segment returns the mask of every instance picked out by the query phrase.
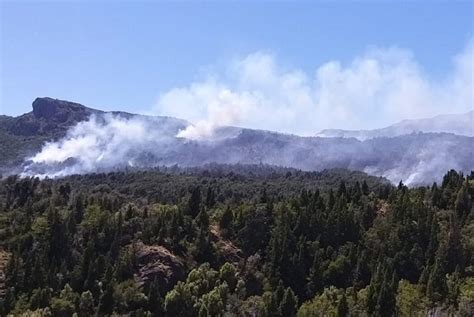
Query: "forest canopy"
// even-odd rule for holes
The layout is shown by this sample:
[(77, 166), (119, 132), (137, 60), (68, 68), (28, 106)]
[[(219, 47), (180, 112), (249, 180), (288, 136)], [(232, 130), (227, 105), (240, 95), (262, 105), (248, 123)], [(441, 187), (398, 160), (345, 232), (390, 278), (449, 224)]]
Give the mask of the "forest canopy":
[(29, 316), (256, 316), (413, 316), (431, 313), (471, 316), (474, 309), (474, 174), (464, 175), (453, 170), (447, 172), (441, 183), (423, 187), (409, 188), (402, 183), (395, 187), (383, 179), (345, 170), (310, 172), (261, 165), (247, 166), (210, 165), (199, 169), (164, 168), (146, 171), (134, 170), (101, 174), (78, 175), (54, 180), (11, 176), (0, 181), (0, 315)]

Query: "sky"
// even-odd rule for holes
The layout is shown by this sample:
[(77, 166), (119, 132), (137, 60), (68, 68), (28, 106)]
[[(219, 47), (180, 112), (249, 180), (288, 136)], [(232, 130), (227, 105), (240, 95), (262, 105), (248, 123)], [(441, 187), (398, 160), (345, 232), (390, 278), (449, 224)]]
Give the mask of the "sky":
[(0, 114), (16, 116), (31, 110), (31, 103), (36, 97), (45, 96), (73, 101), (102, 110), (120, 110), (136, 113), (177, 116), (195, 123), (183, 132), (183, 136), (193, 138), (207, 137), (220, 125), (232, 125), (309, 135), (325, 128), (342, 128), (353, 129), (382, 127), (406, 118), (418, 118), (444, 113), (463, 113), (473, 108), (474, 1), (387, 1), (257, 2), (225, 1), (147, 2), (75, 1), (35, 2), (2, 0), (0, 6)]

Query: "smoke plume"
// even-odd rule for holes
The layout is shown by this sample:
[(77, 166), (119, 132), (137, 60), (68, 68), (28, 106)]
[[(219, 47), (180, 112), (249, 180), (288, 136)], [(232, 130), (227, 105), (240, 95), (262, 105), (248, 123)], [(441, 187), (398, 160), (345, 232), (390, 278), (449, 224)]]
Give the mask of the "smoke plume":
[(133, 167), (142, 164), (143, 156), (150, 152), (159, 152), (175, 141), (175, 135), (181, 126), (174, 121), (168, 122), (158, 118), (137, 116), (130, 118), (124, 118), (119, 115), (105, 114), (105, 115), (92, 115), (88, 121), (80, 122), (69, 130), (66, 136), (57, 142), (50, 142), (45, 144), (40, 152), (28, 159), (23, 172), (23, 176), (58, 177), (74, 174), (81, 174), (129, 166)]
[(313, 135), (318, 131), (328, 128), (361, 129), (379, 128), (403, 119), (429, 117), (439, 114), (467, 112), (473, 108), (474, 40), (470, 39), (462, 52), (453, 57), (451, 70), (440, 79), (434, 79), (424, 71), (410, 51), (393, 47), (388, 49), (372, 48), (346, 65), (338, 61), (330, 61), (318, 67), (313, 74), (299, 69), (286, 69), (278, 64), (274, 56), (267, 53), (257, 52), (229, 63), (226, 68), (186, 87), (176, 88), (164, 93), (160, 96), (155, 109), (157, 113), (186, 119), (196, 123), (181, 132), (180, 136), (192, 139), (202, 139), (210, 136), (218, 125), (238, 125), (243, 127), (277, 131), (302, 135)]

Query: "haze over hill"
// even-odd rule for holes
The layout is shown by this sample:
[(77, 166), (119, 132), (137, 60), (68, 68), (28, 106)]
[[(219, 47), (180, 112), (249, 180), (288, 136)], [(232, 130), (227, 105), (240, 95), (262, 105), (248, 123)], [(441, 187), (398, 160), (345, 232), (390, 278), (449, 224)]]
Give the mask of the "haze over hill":
[(191, 125), (187, 122), (176, 118), (143, 116), (120, 112), (107, 113), (70, 102), (47, 98), (37, 98), (33, 104), (33, 111), (15, 118), (4, 116), (0, 118), (1, 127), (2, 153), (1, 162), (3, 173), (21, 173), (26, 176), (54, 177), (112, 170), (130, 167), (145, 168), (165, 165), (198, 166), (214, 162), (228, 164), (266, 164), (297, 168), (304, 170), (320, 170), (330, 168), (344, 168), (363, 171), (373, 175), (386, 177), (393, 182), (403, 181), (409, 184), (424, 183), (438, 180), (447, 170), (452, 169), (468, 172), (474, 168), (473, 153), (474, 137), (448, 133), (414, 133), (392, 137), (382, 137), (361, 141), (354, 138), (324, 137), (303, 137), (267, 131), (230, 127), (218, 127), (210, 138), (197, 141), (179, 137), (179, 133)]
[(469, 111), (469, 112), (461, 114), (450, 114), (440, 115), (430, 118), (411, 120), (405, 120), (381, 129), (365, 130), (353, 130), (331, 129), (324, 129), (315, 136), (328, 137), (353, 137), (362, 140), (377, 137), (391, 137), (420, 132), (431, 132), (436, 133), (443, 132), (469, 136), (474, 136), (474, 110)]

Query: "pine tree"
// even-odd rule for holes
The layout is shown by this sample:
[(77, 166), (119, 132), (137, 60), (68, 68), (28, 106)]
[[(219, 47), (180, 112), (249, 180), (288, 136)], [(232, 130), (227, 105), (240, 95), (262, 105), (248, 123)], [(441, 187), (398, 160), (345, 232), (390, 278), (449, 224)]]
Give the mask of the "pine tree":
[(282, 301), (280, 304), (280, 311), (282, 316), (288, 317), (292, 317), (296, 315), (297, 305), (297, 299), (292, 289), (288, 287), (285, 291)]
[(337, 316), (340, 317), (345, 317), (348, 315), (349, 311), (349, 309), (345, 293), (344, 292), (341, 298), (338, 303), (337, 310)]
[(201, 209), (201, 191), (200, 187), (197, 186), (192, 190), (191, 195), (188, 201), (187, 213), (193, 218), (194, 218), (200, 213)]
[(219, 226), (223, 235), (227, 238), (231, 236), (232, 234), (232, 230), (233, 214), (229, 206), (227, 206), (223, 213), (219, 222)]
[(447, 283), (447, 291), (448, 289), (447, 298), (448, 302), (450, 305), (455, 307), (457, 304), (460, 293), (461, 278), (460, 277), (459, 266), (457, 266), (455, 272), (449, 275), (448, 274)]
[(82, 293), (80, 297), (79, 310), (79, 315), (80, 317), (84, 317), (93, 316), (95, 310), (94, 299), (92, 293), (89, 291), (87, 291)]
[(384, 271), (383, 265), (380, 261), (374, 274), (373, 275), (371, 281), (368, 288), (367, 301), (367, 312), (370, 314), (368, 315), (372, 315), (376, 312), (377, 306), (378, 297), (383, 280), (383, 269)]
[(265, 309), (267, 317), (280, 317), (279, 307), (279, 303), (277, 301), (275, 292), (266, 292), (263, 294), (263, 298), (265, 303)]
[(114, 301), (114, 289), (115, 283), (113, 279), (110, 279), (105, 285), (104, 291), (103, 292), (100, 298), (99, 307), (99, 312), (103, 314), (109, 314), (113, 312), (115, 302)]
[(175, 316), (188, 317), (195, 316), (195, 313), (193, 305), (193, 301), (191, 293), (188, 286), (182, 282), (178, 282), (174, 289), (166, 294), (165, 301), (165, 306), (166, 316), (170, 317)]
[(327, 204), (327, 208), (328, 210), (332, 210), (333, 206), (334, 208), (335, 200), (334, 193), (332, 189), (332, 187), (329, 192), (328, 200)]
[(307, 296), (311, 298), (317, 292), (321, 291), (323, 287), (323, 270), (322, 266), (323, 256), (323, 249), (317, 249), (314, 254), (312, 264), (309, 273), (309, 282), (307, 288)]
[(153, 282), (151, 284), (149, 288), (148, 297), (147, 295), (148, 301), (148, 309), (152, 314), (152, 316), (161, 316), (164, 314), (163, 307), (163, 300), (160, 293), (159, 288), (159, 282), (157, 278), (155, 278)]
[(369, 193), (369, 187), (365, 179), (362, 184), (362, 192), (364, 195), (368, 195)]
[(460, 227), (457, 215), (458, 213), (452, 212), (449, 218), (448, 237), (446, 254), (445, 259), (445, 269), (446, 273), (451, 273), (455, 271), (456, 267), (464, 268), (464, 264), (463, 257), (464, 257), (463, 244), (461, 240), (461, 236)]
[(471, 198), (468, 191), (468, 181), (466, 178), (466, 180), (463, 184), (457, 195), (455, 203), (455, 210), (457, 214), (458, 219), (460, 219), (462, 223), (464, 219), (470, 212), (472, 207)]
[(216, 202), (215, 199), (215, 195), (214, 191), (211, 186), (208, 186), (207, 190), (206, 199), (206, 206), (208, 209), (213, 208)]
[(434, 182), (431, 189), (431, 202), (433, 206), (440, 207), (441, 197), (441, 191), (440, 191), (436, 182)]
[(227, 262), (220, 268), (219, 273), (219, 275), (221, 280), (226, 282), (230, 290), (232, 291), (235, 289), (237, 282), (236, 270), (233, 264)]
[(203, 209), (197, 216), (196, 221), (199, 228), (201, 230), (204, 232), (208, 232), (209, 228), (209, 216), (207, 212)]
[(205, 304), (201, 304), (199, 311), (198, 317), (208, 317), (209, 315), (207, 307)]
[(398, 279), (395, 272), (390, 273), (392, 270), (388, 268), (384, 276), (384, 280), (382, 284), (379, 292), (380, 292), (377, 304), (377, 314), (381, 316), (393, 316), (395, 312), (395, 306), (396, 302), (395, 298), (397, 290), (398, 284)]
[(347, 191), (346, 186), (344, 181), (341, 181), (339, 185), (338, 192), (338, 197), (345, 196), (347, 195)]
[(285, 289), (282, 280), (279, 280), (279, 282), (276, 290), (274, 294), (275, 300), (278, 305), (279, 306), (283, 299), (285, 293)]
[(430, 273), (427, 284), (426, 293), (427, 297), (433, 302), (441, 301), (445, 296), (447, 291), (447, 287), (446, 283), (445, 274), (447, 247), (447, 243), (443, 241), (438, 249), (435, 261)]

